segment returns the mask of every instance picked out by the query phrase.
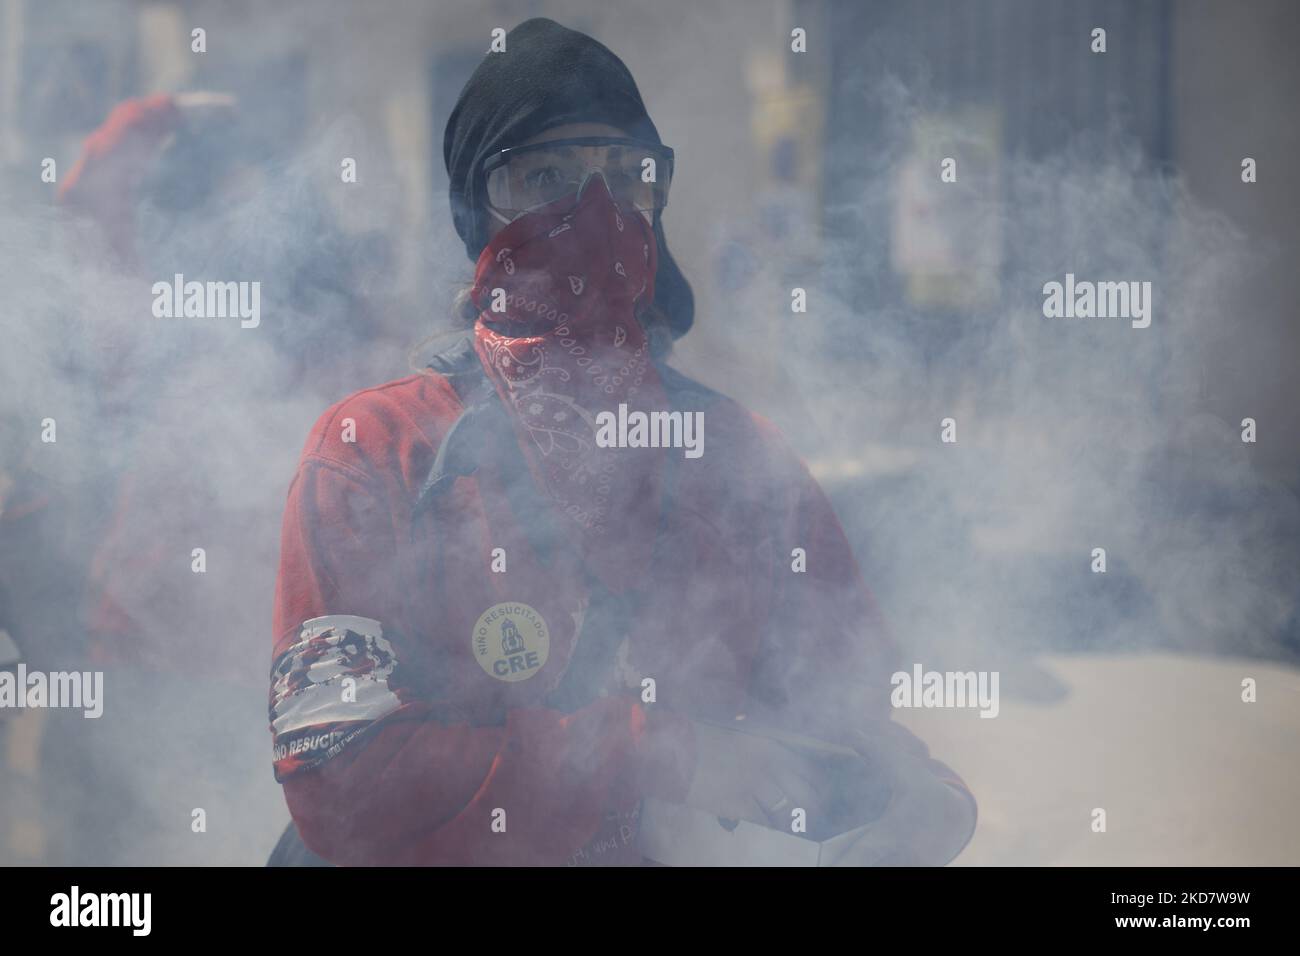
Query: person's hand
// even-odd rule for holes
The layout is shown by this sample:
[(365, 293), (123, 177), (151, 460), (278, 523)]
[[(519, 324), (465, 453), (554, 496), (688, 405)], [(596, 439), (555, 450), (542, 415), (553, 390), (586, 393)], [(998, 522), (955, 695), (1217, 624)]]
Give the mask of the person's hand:
[(937, 775), (924, 744), (899, 725), (885, 720), (853, 734), (853, 746), (874, 766), (879, 768), (892, 792), (883, 813), (863, 831), (862, 835), (828, 862), (832, 865), (872, 866), (939, 866), (950, 862), (965, 846), (975, 825), (975, 810), (969, 798)]
[(739, 732), (697, 722), (694, 727), (697, 757), (695, 772), (686, 801), (688, 805), (729, 820), (743, 820), (781, 830), (790, 830), (793, 809), (801, 808), (811, 816), (821, 801), (821, 771), (815, 762), (776, 741), (755, 734)]

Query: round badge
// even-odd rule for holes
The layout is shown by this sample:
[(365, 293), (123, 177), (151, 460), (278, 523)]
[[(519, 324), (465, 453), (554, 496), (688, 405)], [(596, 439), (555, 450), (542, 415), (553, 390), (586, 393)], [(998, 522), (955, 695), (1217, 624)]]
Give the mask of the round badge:
[(495, 605), (481, 615), (474, 628), (472, 642), (476, 659), (485, 672), (497, 679), (510, 682), (525, 680), (535, 675), (546, 662), (549, 651), (549, 634), (545, 621), (535, 609), (526, 604), (509, 602)]

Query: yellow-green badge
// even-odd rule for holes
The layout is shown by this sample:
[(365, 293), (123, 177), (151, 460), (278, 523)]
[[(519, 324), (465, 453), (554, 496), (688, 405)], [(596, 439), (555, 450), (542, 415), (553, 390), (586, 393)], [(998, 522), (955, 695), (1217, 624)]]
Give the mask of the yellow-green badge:
[(500, 680), (512, 682), (524, 680), (534, 676), (546, 662), (549, 651), (549, 633), (545, 621), (537, 611), (529, 605), (511, 602), (498, 604), (485, 611), (477, 621), (472, 637), (476, 658), (486, 673)]

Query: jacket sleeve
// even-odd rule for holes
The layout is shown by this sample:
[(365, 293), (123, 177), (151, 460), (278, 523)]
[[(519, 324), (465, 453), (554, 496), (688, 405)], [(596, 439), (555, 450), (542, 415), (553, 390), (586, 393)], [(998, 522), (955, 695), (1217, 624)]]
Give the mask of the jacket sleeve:
[[(932, 828), (945, 831), (939, 857), (955, 846), (952, 857), (969, 841), (975, 825), (976, 801), (962, 779), (948, 766), (932, 757), (925, 742), (891, 719), (891, 675), (901, 667), (899, 651), (866, 584), (846, 536), (825, 493), (773, 425), (760, 419), (777, 463), (777, 483), (771, 497), (784, 503), (773, 586), (777, 609), (751, 692), (785, 724), (823, 740), (839, 742), (864, 753), (888, 754), (893, 762), (956, 792), (953, 798), (937, 798), (933, 805), (943, 807), (944, 819), (929, 821)], [(804, 571), (794, 571), (793, 549), (802, 548)], [(939, 859), (933, 853), (925, 862), (948, 862)]]
[(775, 558), (770, 585), (774, 612), (756, 663), (750, 689), (758, 708), (775, 711), (789, 729), (803, 732), (820, 739), (847, 743), (856, 721), (888, 719), (890, 676), (898, 667), (898, 651), (863, 577), (842, 527), (822, 489), (774, 425), (757, 418), (764, 446), (763, 457), (771, 469), (766, 497), (773, 503)]
[[(276, 600), (275, 647), (270, 705), (276, 772), (294, 820), (307, 846), (330, 862), (358, 865), (481, 864), (556, 864), (564, 861), (596, 832), (610, 803), (624, 795), (620, 788), (673, 792), (681, 786), (666, 739), (683, 731), (648, 719), (637, 698), (604, 698), (570, 715), (542, 708), (510, 710), (502, 726), (475, 726), (455, 716), (457, 709), (424, 688), (437, 685), (426, 651), (403, 626), (399, 569), (392, 567), (396, 532), (391, 512), (374, 482), (350, 465), (307, 457), (291, 488), (284, 520)], [(505, 810), (505, 831), (493, 825)]]

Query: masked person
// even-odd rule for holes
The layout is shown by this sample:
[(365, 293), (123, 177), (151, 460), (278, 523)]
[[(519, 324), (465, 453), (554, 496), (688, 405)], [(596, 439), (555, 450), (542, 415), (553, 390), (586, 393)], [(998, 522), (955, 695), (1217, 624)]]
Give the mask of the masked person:
[[(301, 840), (325, 861), (341, 864), (496, 864), (641, 863), (637, 817), (646, 796), (789, 831), (790, 810), (871, 820), (874, 862), (945, 863), (962, 848), (974, 827), (974, 802), (959, 780), (887, 716), (893, 653), (840, 526), (814, 479), (770, 424), (666, 365), (665, 350), (694, 320), (690, 289), (668, 252), (661, 220), (674, 167), (625, 65), (601, 43), (546, 19), (533, 19), (507, 34), (507, 53), (489, 55), (470, 78), (448, 122), (444, 144), (455, 225), (477, 270), (467, 297), (474, 323), (461, 345), (438, 357), (429, 371), (358, 393), (327, 411), (310, 434), (287, 500), (277, 594), (270, 712), (275, 767)], [(769, 738), (721, 729), (742, 724), (791, 731), (851, 747), (862, 756), (859, 786), (846, 790), (814, 762)], [(792, 571), (794, 548), (806, 553), (807, 571)]]

